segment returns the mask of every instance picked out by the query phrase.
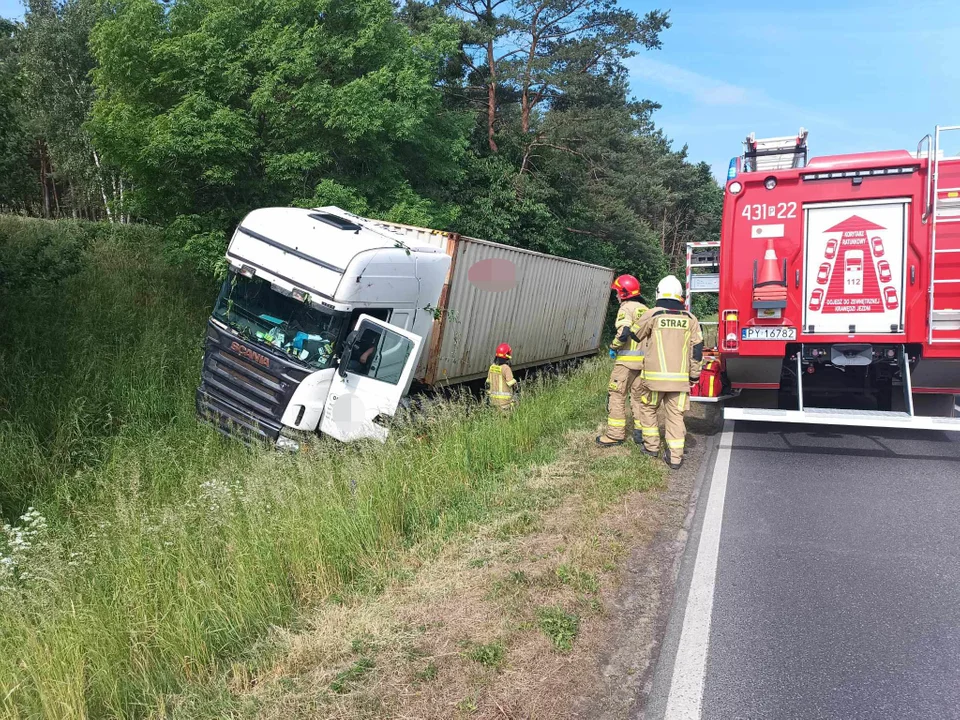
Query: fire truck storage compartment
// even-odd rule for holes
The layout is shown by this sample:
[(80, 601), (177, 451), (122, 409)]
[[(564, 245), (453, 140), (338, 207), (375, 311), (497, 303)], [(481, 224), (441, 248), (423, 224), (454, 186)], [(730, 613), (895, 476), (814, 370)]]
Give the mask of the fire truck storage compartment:
[(806, 335), (899, 335), (904, 333), (904, 304), (907, 233), (910, 200), (899, 198), (805, 205), (804, 282), (803, 328)]

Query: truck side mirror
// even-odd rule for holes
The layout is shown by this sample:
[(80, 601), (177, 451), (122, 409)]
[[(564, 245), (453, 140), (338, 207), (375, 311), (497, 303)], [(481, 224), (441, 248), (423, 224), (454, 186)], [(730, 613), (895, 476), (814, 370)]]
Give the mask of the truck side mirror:
[(346, 377), (347, 373), (347, 367), (354, 349), (358, 335), (357, 331), (351, 331), (345, 339), (343, 352), (338, 367), (338, 372), (341, 377)]

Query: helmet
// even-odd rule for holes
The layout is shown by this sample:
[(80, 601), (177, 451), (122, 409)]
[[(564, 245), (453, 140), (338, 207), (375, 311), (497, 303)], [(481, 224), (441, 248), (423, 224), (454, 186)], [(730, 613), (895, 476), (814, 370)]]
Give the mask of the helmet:
[(623, 301), (640, 295), (641, 290), (639, 281), (632, 275), (625, 274), (616, 278), (610, 288), (616, 291), (619, 299)]
[(495, 355), (499, 358), (510, 359), (512, 354), (512, 350), (510, 345), (506, 343), (501, 343), (496, 349)]
[(673, 275), (669, 275), (661, 280), (657, 287), (657, 299), (671, 299), (683, 301), (683, 289), (679, 280)]

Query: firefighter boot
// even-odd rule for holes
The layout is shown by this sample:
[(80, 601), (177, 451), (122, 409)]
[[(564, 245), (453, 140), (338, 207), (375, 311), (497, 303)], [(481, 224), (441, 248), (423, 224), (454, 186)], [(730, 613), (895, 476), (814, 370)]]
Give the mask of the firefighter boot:
[[(642, 454), (649, 457), (655, 458), (659, 457), (659, 451), (651, 451), (646, 448), (644, 444), (643, 434), (641, 430), (635, 429), (633, 432), (633, 437), (634, 441), (639, 447)], [(659, 437), (659, 430), (658, 435)]]
[(682, 458), (675, 460), (671, 453), (674, 452), (667, 448), (664, 453), (663, 458), (664, 462), (670, 469), (675, 470), (680, 469), (683, 461)]
[(685, 431), (684, 414), (689, 405), (689, 397), (687, 393), (673, 392), (664, 392), (661, 402), (664, 406), (666, 451), (664, 455), (664, 460), (671, 469), (678, 469), (682, 464), (685, 441)]

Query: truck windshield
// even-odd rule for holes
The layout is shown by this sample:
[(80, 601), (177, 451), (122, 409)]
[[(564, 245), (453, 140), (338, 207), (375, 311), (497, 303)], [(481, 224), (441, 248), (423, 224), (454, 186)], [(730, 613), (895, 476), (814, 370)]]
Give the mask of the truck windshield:
[(331, 367), (345, 314), (326, 311), (293, 299), (274, 290), (269, 283), (257, 278), (247, 278), (231, 272), (223, 285), (213, 313), (214, 317), (232, 328), (245, 338), (262, 342), (280, 350), (309, 367), (319, 369)]

